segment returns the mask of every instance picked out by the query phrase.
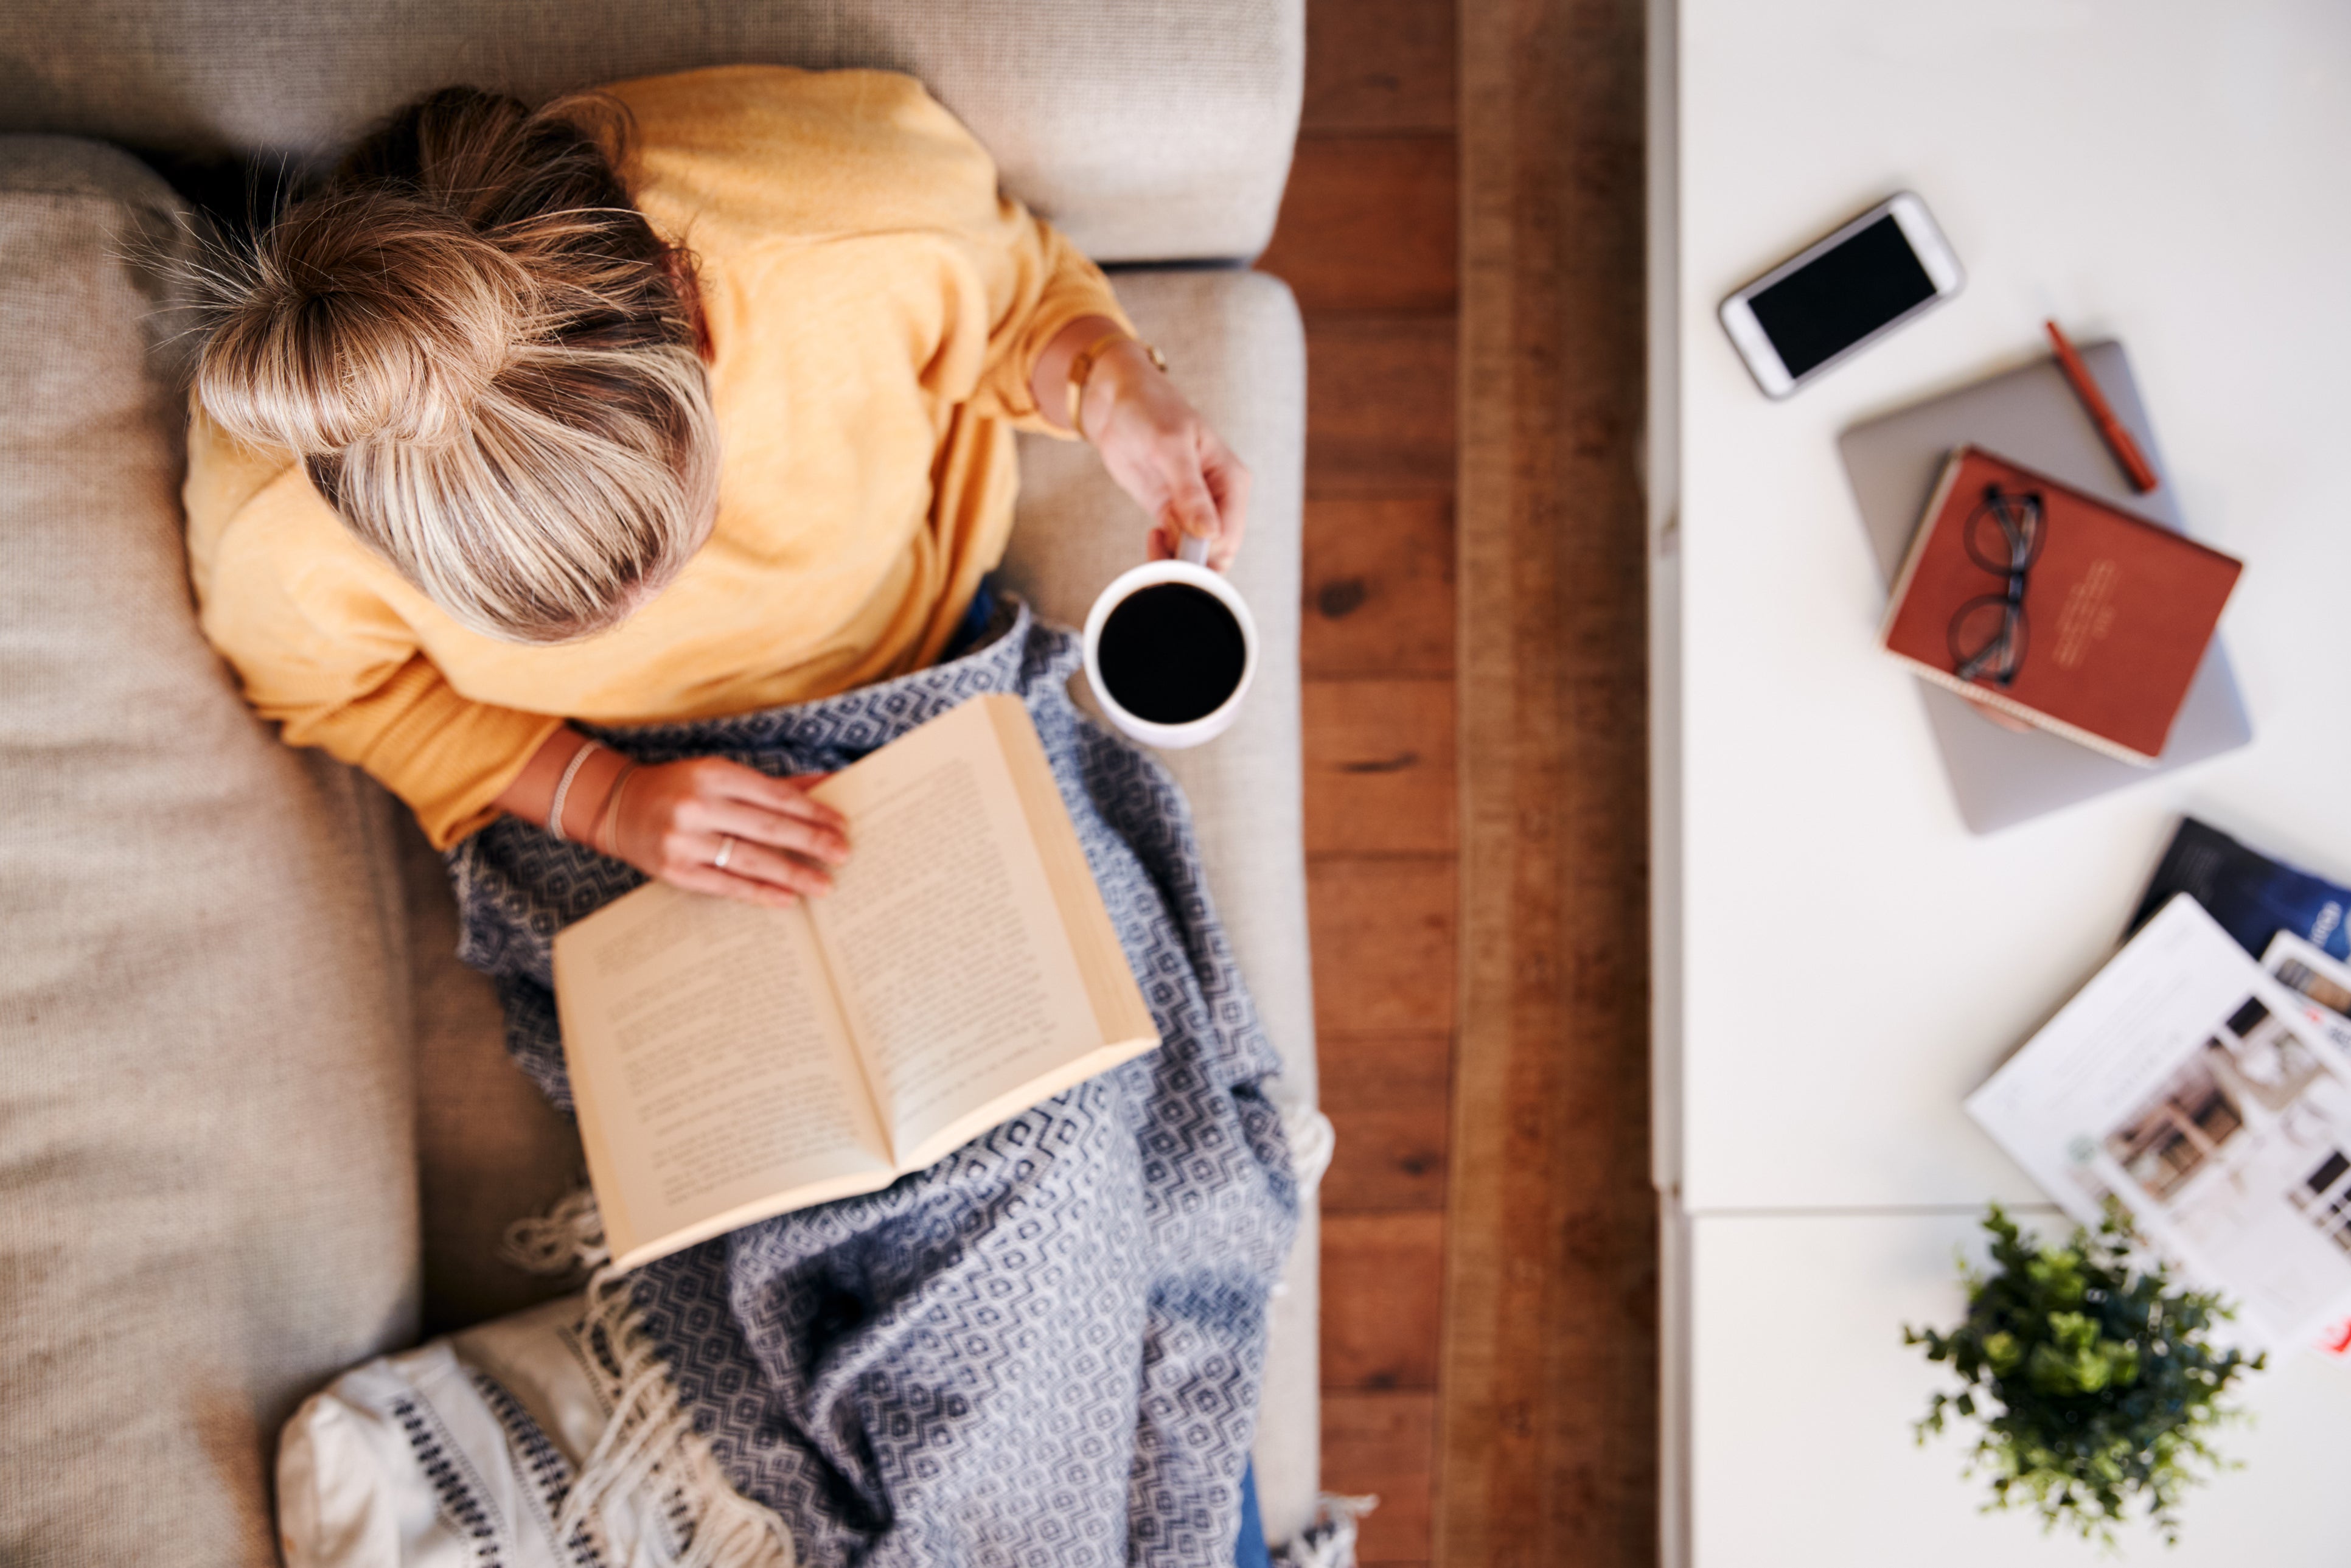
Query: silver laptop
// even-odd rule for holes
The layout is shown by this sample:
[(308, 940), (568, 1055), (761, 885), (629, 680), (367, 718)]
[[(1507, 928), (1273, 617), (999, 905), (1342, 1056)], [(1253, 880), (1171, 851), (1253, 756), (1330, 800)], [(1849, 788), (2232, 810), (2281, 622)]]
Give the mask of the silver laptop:
[[(2134, 435), (2162, 483), (2148, 495), (2136, 495), (2053, 360), (2044, 361), (1847, 429), (1840, 437), (1840, 452), (1877, 562), (1888, 584), (1899, 568), (1949, 452), (1972, 442), (2177, 531), (2187, 532), (2169, 476), (2120, 343), (2106, 340), (2080, 350), (2116, 415)], [(2234, 749), (2250, 741), (2252, 730), (2221, 641), (2213, 639), (2157, 764), (2136, 767), (2044, 731), (2017, 734), (1992, 725), (1956, 694), (1921, 681), (1919, 690), (1963, 820), (1973, 832), (1988, 833)]]

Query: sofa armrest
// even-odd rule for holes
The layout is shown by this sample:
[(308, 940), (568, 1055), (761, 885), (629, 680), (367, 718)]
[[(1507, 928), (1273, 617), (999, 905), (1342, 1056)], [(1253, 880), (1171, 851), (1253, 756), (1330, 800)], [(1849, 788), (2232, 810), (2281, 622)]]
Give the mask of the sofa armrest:
[[(1305, 910), (1299, 674), (1305, 396), (1304, 338), (1287, 287), (1263, 274), (1227, 270), (1123, 272), (1113, 280), (1139, 329), (1167, 353), (1175, 379), (1254, 473), (1249, 535), (1231, 579), (1249, 602), (1260, 633), (1259, 674), (1236, 726), (1206, 747), (1160, 754), (1185, 789), (1197, 823), (1211, 893), (1284, 1071), (1271, 1090), (1291, 1120), (1311, 1108), (1315, 1095), (1314, 1025)], [(1002, 576), (1051, 621), (1079, 626), (1096, 593), (1120, 572), (1144, 559), (1145, 517), (1107, 477), (1091, 447), (1042, 437), (1022, 438), (1020, 514)], [(1311, 1192), (1272, 1317), (1255, 1456), (1265, 1528), (1275, 1542), (1293, 1539), (1312, 1519), (1319, 1483), (1318, 1226)], [(1092, 701), (1077, 677), (1081, 703)]]

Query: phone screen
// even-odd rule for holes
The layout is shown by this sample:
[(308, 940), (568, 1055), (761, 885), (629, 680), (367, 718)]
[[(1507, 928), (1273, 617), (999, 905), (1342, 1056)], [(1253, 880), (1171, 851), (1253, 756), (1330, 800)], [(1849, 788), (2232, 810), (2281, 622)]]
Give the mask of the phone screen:
[(1894, 216), (1889, 213), (1789, 276), (1748, 298), (1749, 307), (1791, 376), (1797, 378), (1936, 295), (1936, 287)]

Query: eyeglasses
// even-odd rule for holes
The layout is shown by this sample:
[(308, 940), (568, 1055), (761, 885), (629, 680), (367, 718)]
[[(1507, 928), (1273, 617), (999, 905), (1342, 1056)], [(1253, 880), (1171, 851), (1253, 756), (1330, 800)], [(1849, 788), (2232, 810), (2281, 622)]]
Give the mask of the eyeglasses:
[(2007, 493), (1996, 483), (1987, 485), (1983, 500), (1969, 517), (1962, 538), (1970, 559), (1982, 569), (2007, 580), (2004, 592), (1976, 597), (1963, 603), (1949, 623), (1948, 641), (1956, 676), (1966, 681), (1986, 680), (2003, 688), (2012, 683), (2024, 660), (2028, 629), (2023, 602), (2028, 575), (2044, 539), (2043, 497), (2038, 492)]

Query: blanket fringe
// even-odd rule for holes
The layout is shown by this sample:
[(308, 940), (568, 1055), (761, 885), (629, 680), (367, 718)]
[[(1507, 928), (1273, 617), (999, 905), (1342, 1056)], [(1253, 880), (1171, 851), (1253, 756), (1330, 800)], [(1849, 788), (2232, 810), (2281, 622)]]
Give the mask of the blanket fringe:
[(1279, 1568), (1358, 1568), (1356, 1552), (1360, 1519), (1378, 1507), (1378, 1496), (1322, 1493), (1320, 1497), (1315, 1522), (1272, 1555)]
[(643, 1329), (627, 1278), (612, 1262), (592, 1191), (584, 1186), (562, 1197), (543, 1216), (518, 1220), (507, 1231), (505, 1254), (520, 1267), (547, 1275), (590, 1269), (581, 1332), (591, 1352), (585, 1359), (609, 1416), (595, 1447), (580, 1467), (555, 1527), (559, 1541), (589, 1528), (610, 1541), (608, 1506), (623, 1500), (642, 1532), (670, 1529), (684, 1544), (671, 1555), (677, 1568), (795, 1568), (796, 1553), (789, 1530), (777, 1513), (741, 1495), (726, 1477), (707, 1442), (676, 1396), (667, 1368)]
[(1311, 1104), (1297, 1104), (1283, 1111), (1282, 1119), (1301, 1204), (1311, 1199), (1331, 1163), (1335, 1150), (1335, 1132), (1328, 1118)]

